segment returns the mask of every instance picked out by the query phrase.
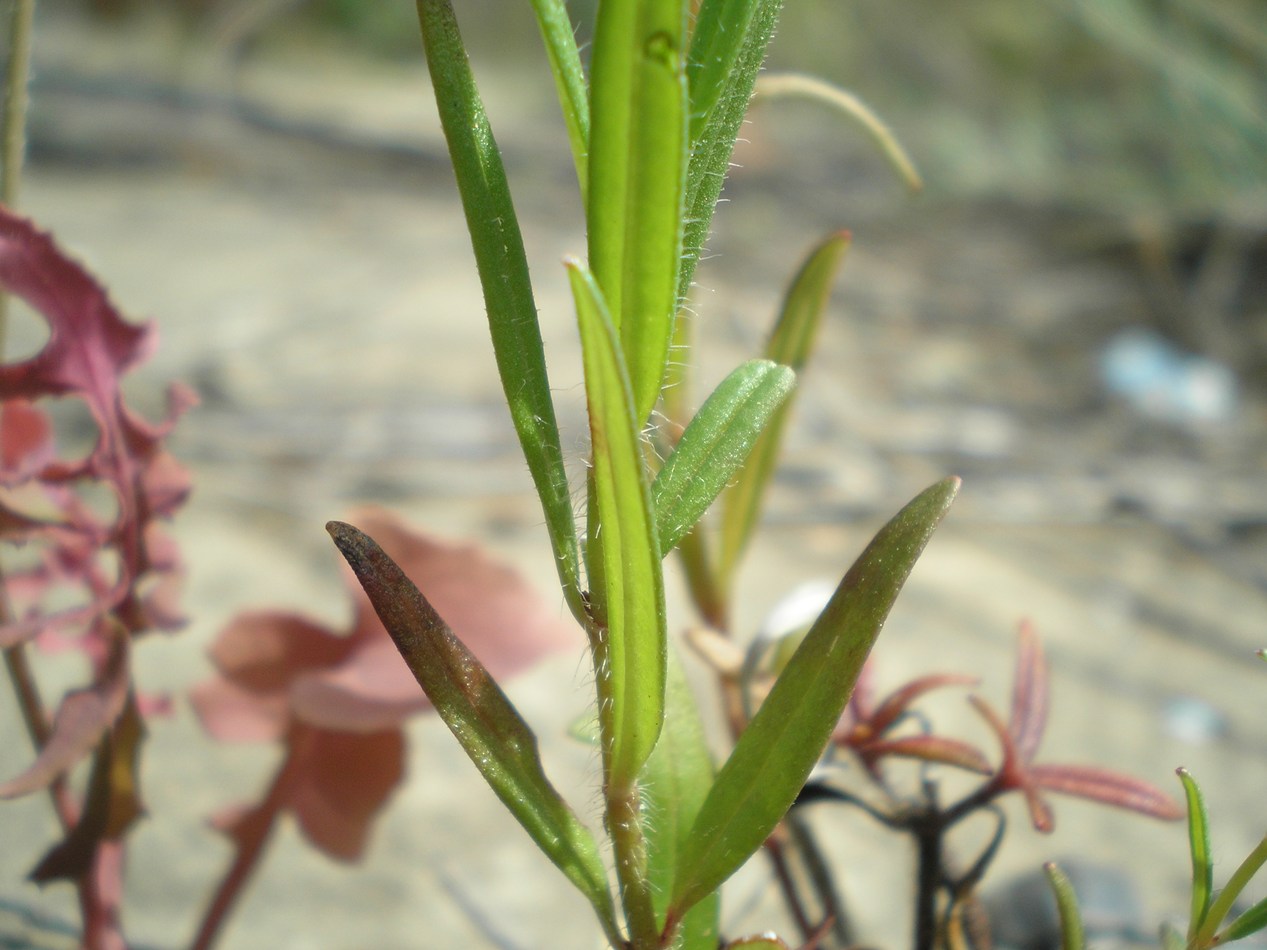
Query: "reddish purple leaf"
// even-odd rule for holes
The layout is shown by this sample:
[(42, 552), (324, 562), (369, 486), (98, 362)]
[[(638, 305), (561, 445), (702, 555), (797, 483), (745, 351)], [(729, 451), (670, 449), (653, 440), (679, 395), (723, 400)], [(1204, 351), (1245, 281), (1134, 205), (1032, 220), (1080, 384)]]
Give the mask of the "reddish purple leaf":
[[(0, 365), (0, 478), (9, 488), (35, 487), (35, 505), (18, 490), (4, 499), (0, 524), (5, 537), (16, 542), (39, 540), (51, 551), (41, 567), (10, 577), (10, 588), (26, 594), (17, 607), (22, 619), (0, 628), (0, 645), (9, 646), (32, 637), (53, 625), (79, 628), (84, 646), (100, 651), (104, 628), (99, 619), (111, 613), (132, 634), (177, 623), (170, 587), (162, 581), (179, 570), (172, 546), (163, 544), (153, 520), (170, 516), (184, 500), (189, 490), (188, 476), (161, 445), (176, 419), (197, 400), (187, 388), (171, 387), (167, 418), (154, 425), (131, 413), (121, 396), (122, 377), (148, 355), (154, 344), (153, 328), (126, 323), (94, 279), (29, 222), (0, 207), (0, 285), (28, 303), (48, 321), (50, 337), (38, 354), (23, 362)], [(71, 396), (83, 400), (100, 430), (94, 449), (85, 458), (63, 459), (54, 456), (52, 431), (32, 400)], [(81, 481), (101, 481), (113, 491), (117, 509), (112, 519), (101, 519), (74, 492)], [(89, 594), (89, 603), (55, 613), (46, 610), (42, 602), (55, 583), (76, 582)], [(143, 598), (141, 586), (163, 586), (157, 597)], [(107, 572), (97, 560), (108, 550), (111, 563)]]
[(396, 726), (409, 717), (432, 708), (393, 642), (384, 637), (364, 640), (345, 662), (337, 666), (297, 677), (290, 693), (291, 708), (294, 715), (307, 724), (323, 728), (351, 732), (373, 732)]
[(913, 680), (889, 694), (869, 718), (870, 727), (874, 735), (883, 734), (905, 713), (916, 699), (935, 689), (953, 685), (972, 686), (979, 684), (979, 678), (960, 674), (935, 674)]
[(1113, 806), (1127, 809), (1164, 820), (1177, 820), (1187, 813), (1175, 800), (1149, 783), (1114, 771), (1093, 767), (1062, 765), (1032, 765), (1027, 772), (1034, 785), (1048, 791), (1075, 796)]
[(1166, 820), (1174, 820), (1186, 814), (1180, 805), (1152, 785), (1119, 773), (1094, 767), (1032, 764), (1046, 725), (1048, 671), (1039, 640), (1029, 623), (1021, 626), (1011, 723), (1005, 724), (990, 704), (974, 696), (969, 700), (998, 738), (1003, 754), (1002, 761), (987, 787), (996, 795), (1016, 790), (1024, 795), (1033, 825), (1040, 832), (1050, 832), (1055, 825), (1052, 810), (1042, 794), (1043, 790), (1074, 795), (1095, 801), (1133, 810), (1145, 815)]
[(1048, 704), (1047, 688), (1048, 671), (1041, 643), (1031, 624), (1027, 621), (1021, 623), (1013, 693), (1010, 727), (1017, 754), (1022, 760), (1028, 762), (1036, 753), (1045, 729)]
[(910, 758), (950, 765), (981, 774), (990, 774), (992, 769), (988, 760), (976, 747), (961, 741), (933, 735), (917, 735), (888, 740), (878, 740), (867, 743), (860, 751), (860, 755), (869, 764), (887, 756)]

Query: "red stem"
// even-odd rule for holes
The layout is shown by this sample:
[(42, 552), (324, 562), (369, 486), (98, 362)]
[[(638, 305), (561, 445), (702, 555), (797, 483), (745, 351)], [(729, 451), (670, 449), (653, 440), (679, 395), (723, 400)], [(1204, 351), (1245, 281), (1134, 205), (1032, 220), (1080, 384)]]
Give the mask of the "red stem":
[(251, 812), (236, 822), (233, 831), (236, 853), (205, 913), (190, 950), (209, 950), (213, 947), (241, 892), (252, 876), (278, 817), (286, 805), (294, 781), (299, 772), (299, 766), (315, 735), (309, 727), (295, 726), (287, 742), (288, 752), (263, 801)]

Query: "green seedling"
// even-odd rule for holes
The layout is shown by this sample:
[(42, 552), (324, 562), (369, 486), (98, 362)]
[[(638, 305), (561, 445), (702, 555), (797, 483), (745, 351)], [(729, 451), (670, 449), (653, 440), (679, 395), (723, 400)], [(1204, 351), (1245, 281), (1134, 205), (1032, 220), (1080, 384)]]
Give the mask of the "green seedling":
[(774, 832), (822, 754), (859, 671), (908, 573), (957, 491), (958, 480), (945, 480), (918, 496), (881, 531), (847, 574), (717, 773), (700, 735), (694, 702), (675, 671), (664, 603), (663, 557), (704, 530), (697, 525), (718, 495), (735, 492), (722, 533), (722, 572), (704, 580), (714, 591), (729, 588), (770, 477), (784, 406), (808, 351), (845, 238), (832, 237), (807, 262), (766, 356), (735, 369), (685, 425), (660, 466), (642, 431), (663, 395), (680, 311), (779, 7), (770, 0), (705, 0), (696, 11), (684, 0), (605, 0), (599, 5), (588, 71), (583, 69), (561, 0), (534, 3), (566, 123), (585, 211), (587, 259), (566, 261), (582, 347), (591, 444), (583, 537), (577, 537), (523, 245), (500, 158), (467, 61), (454, 11), (448, 0), (419, 0), (418, 9), (427, 58), (482, 281), (490, 330), (506, 397), (545, 515), (564, 597), (588, 636), (595, 675), (606, 836), (615, 869), (615, 902), (607, 886), (597, 844), (545, 777), (530, 729), (425, 597), (371, 540), (347, 525), (331, 523), (332, 534), (424, 690), (487, 780), (542, 850), (586, 896), (612, 946), (641, 950), (716, 947), (718, 889)]

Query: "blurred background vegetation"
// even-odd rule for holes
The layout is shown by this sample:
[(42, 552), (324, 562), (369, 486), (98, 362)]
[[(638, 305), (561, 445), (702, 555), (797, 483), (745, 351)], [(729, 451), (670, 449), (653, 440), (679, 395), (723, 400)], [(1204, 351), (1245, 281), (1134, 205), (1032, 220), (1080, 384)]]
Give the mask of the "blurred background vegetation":
[[(793, 0), (786, 5), (770, 65), (804, 68), (842, 85), (875, 107), (895, 128), (931, 175), (933, 193), (971, 194), (1162, 217), (1169, 221), (1231, 220), (1247, 226), (1267, 221), (1267, 2), (1261, 0), (961, 0), (953, 4), (911, 0)], [(233, 41), (253, 45), (292, 41), (296, 33), (324, 35), (373, 56), (399, 58), (419, 55), (413, 4), (359, 0), (180, 0), (194, 19), (233, 32)], [(467, 30), (511, 54), (533, 30), (529, 4), (507, 0), (465, 0), (460, 7)], [(84, 0), (102, 14), (125, 17), (172, 0)], [(575, 0), (572, 7), (583, 39), (592, 18), (594, 0)]]

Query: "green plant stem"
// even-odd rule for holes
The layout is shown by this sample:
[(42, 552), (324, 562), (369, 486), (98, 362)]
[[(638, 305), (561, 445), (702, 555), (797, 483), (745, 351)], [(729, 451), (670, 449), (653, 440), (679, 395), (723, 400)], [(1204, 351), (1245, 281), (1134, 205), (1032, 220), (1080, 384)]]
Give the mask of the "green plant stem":
[[(30, 53), (35, 0), (13, 0), (9, 37), (8, 66), (5, 78), (5, 100), (1, 136), (3, 153), (0, 171), (0, 203), (10, 207), (15, 204), (20, 181), (25, 149), (26, 116), (29, 98)], [(0, 292), (0, 352), (3, 352), (7, 329), (8, 295)]]
[[(2, 142), (0, 160), (0, 203), (12, 207), (17, 196), (25, 150), (25, 131), (34, 0), (13, 0), (9, 34), (8, 64), (5, 79), (5, 98), (0, 138)], [(45, 745), (49, 732), (48, 720), (22, 644), (4, 650), (7, 671), (14, 688), (28, 733), (37, 749)], [(7, 327), (8, 294), (0, 290), (0, 357), (4, 352)], [(12, 615), (6, 598), (0, 605), (0, 622), (9, 623)], [(68, 816), (58, 807), (59, 818), (65, 828)]]
[(635, 785), (620, 789), (609, 789), (607, 797), (607, 820), (615, 854), (616, 871), (630, 934), (630, 943), (634, 950), (654, 950), (660, 943), (648, 874), (648, 858), (642, 824), (641, 798)]
[(0, 202), (11, 206), (16, 198), (24, 159), (26, 116), (29, 100), (29, 79), (31, 44), (33, 28), (34, 0), (14, 0), (10, 23), (3, 124), (3, 167), (0, 171)]
[(1238, 867), (1211, 906), (1202, 925), (1198, 930), (1196, 936), (1189, 943), (1189, 948), (1205, 948), (1213, 945), (1216, 931), (1231, 910), (1235, 901), (1252, 878), (1267, 860), (1267, 837), (1263, 838)]
[(299, 764), (315, 735), (312, 729), (300, 726), (291, 738), (286, 759), (276, 775), (263, 801), (235, 826), (233, 836), (236, 852), (211, 901), (190, 946), (190, 950), (208, 950), (215, 944), (226, 921), (243, 889), (251, 878), (278, 818), (286, 802), (299, 771)]

